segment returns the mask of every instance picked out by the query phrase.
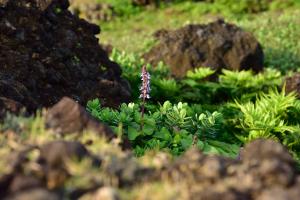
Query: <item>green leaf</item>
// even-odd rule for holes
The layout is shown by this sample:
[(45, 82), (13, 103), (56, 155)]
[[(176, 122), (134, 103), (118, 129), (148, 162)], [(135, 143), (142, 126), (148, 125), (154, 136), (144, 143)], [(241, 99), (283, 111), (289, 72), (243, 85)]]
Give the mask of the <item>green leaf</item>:
[(197, 147), (201, 150), (203, 150), (205, 145), (203, 141), (199, 140), (198, 139), (196, 146), (197, 144)]
[(238, 153), (240, 150), (240, 146), (236, 144), (229, 144), (224, 142), (213, 140), (209, 140), (207, 143), (212, 146), (215, 147), (220, 155), (227, 156), (234, 158), (238, 155)]
[(194, 80), (190, 79), (184, 79), (186, 80), (182, 80), (182, 83), (188, 85), (186, 86), (195, 87), (200, 84)]
[(130, 126), (129, 128), (128, 126), (128, 139), (132, 141), (134, 140), (141, 134), (139, 130), (138, 132), (138, 129), (135, 128)]
[(93, 99), (95, 100), (91, 100), (87, 102), (87, 108), (91, 110), (97, 109), (100, 108), (101, 104), (100, 106), (100, 100), (98, 99)]
[(195, 71), (189, 70), (187, 73), (187, 77), (192, 79), (199, 80), (203, 79), (215, 73), (215, 70), (210, 69), (212, 68), (204, 67), (200, 67), (202, 68), (197, 68), (193, 70)]
[(154, 127), (156, 126), (156, 123), (154, 119), (149, 117), (145, 117), (144, 119), (144, 123)]
[(181, 144), (183, 148), (183, 149), (187, 150), (186, 149), (190, 148), (193, 142), (193, 138), (192, 135), (190, 135), (181, 139)]
[(219, 154), (220, 152), (217, 148), (206, 143), (205, 144), (203, 150), (203, 152), (211, 154)]
[(177, 135), (176, 133), (173, 139), (173, 144), (179, 144), (181, 140), (181, 135), (177, 133)]
[(144, 124), (143, 129), (143, 133), (145, 133), (147, 135), (152, 135), (154, 133), (155, 127), (155, 126), (148, 124)]
[(154, 133), (153, 137), (164, 140), (166, 141), (171, 140), (172, 137), (171, 134), (167, 128), (163, 127), (159, 132), (155, 132), (155, 135)]

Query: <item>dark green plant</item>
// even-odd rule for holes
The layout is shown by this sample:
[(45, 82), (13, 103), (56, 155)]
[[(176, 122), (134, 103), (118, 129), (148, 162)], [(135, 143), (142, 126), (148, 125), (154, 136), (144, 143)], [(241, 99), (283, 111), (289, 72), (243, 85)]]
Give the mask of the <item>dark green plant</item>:
[(173, 154), (178, 155), (185, 151), (193, 145), (195, 145), (206, 153), (219, 153), (224, 155), (233, 157), (237, 155), (239, 145), (230, 143), (229, 140), (220, 141), (219, 138), (223, 135), (222, 131), (223, 121), (222, 114), (215, 111), (215, 112), (196, 113), (194, 106), (190, 106), (186, 103), (173, 104), (168, 101), (165, 102), (151, 111), (145, 111), (144, 120), (144, 126), (142, 130), (140, 129), (141, 117), (138, 104), (131, 103), (129, 104), (121, 104), (119, 111), (108, 108), (102, 108), (99, 100), (88, 101), (87, 109), (92, 115), (113, 128), (117, 133), (120, 122), (122, 125), (122, 133), (129, 138), (134, 148), (137, 155), (143, 155), (145, 151), (153, 149), (164, 149), (169, 151)]

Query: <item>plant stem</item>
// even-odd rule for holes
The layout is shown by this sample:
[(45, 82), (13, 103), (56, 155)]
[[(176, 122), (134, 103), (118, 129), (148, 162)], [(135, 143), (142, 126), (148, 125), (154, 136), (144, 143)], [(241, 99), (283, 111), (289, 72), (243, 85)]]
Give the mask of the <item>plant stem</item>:
[(141, 123), (140, 128), (142, 132), (144, 125), (144, 119), (145, 105), (145, 99), (144, 97), (142, 102), (141, 109)]

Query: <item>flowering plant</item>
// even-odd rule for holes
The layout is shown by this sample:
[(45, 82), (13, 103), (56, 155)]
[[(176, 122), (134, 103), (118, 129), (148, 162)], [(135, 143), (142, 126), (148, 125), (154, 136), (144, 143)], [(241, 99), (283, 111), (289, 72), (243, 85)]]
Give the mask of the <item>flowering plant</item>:
[(151, 90), (150, 85), (150, 81), (151, 77), (148, 71), (147, 70), (145, 64), (142, 68), (141, 76), (142, 84), (140, 88), (140, 96), (138, 96), (142, 99), (141, 112), (141, 127), (140, 125), (141, 130), (143, 130), (144, 120), (145, 105), (146, 99), (150, 99), (150, 92)]

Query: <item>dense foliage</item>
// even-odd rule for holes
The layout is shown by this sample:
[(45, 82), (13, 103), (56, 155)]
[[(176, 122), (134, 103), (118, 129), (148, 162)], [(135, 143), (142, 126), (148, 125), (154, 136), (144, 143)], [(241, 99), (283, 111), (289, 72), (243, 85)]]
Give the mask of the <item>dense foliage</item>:
[(145, 62), (136, 55), (123, 53), (114, 50), (111, 58), (122, 66), (123, 75), (130, 83), (133, 93), (133, 103), (127, 104), (122, 104), (118, 110), (101, 107), (101, 101), (97, 99), (90, 101), (87, 106), (88, 111), (95, 117), (111, 126), (117, 133), (126, 135), (132, 143), (137, 155), (143, 155), (146, 151), (156, 149), (168, 151), (175, 155), (179, 155), (191, 146), (196, 146), (206, 153), (216, 153), (232, 157), (236, 157), (241, 146), (246, 143), (258, 138), (272, 138), (282, 143), (291, 150), (295, 158), (299, 158), (300, 136), (300, 122), (298, 118), (300, 114), (300, 102), (293, 93), (285, 94), (283, 77), (278, 70), (267, 68), (263, 73), (255, 74), (251, 71), (244, 71), (238, 72), (223, 70), (216, 81), (215, 72), (208, 68), (198, 68), (193, 71), (189, 71), (183, 79), (174, 79), (166, 66), (161, 63), (156, 67), (149, 65), (147, 67), (151, 75), (151, 99), (147, 102), (144, 123), (144, 129), (140, 129), (141, 119), (140, 109), (141, 103), (139, 99), (140, 71)]
[(239, 149), (239, 145), (226, 143), (227, 139), (221, 131), (223, 124), (223, 115), (216, 111), (211, 114), (208, 110), (204, 113), (196, 113), (195, 106), (190, 106), (186, 103), (171, 104), (168, 100), (162, 105), (150, 107), (148, 112), (144, 115), (144, 128), (140, 130), (141, 118), (140, 110), (138, 104), (131, 103), (127, 105), (123, 103), (118, 111), (107, 108), (102, 108), (98, 100), (93, 100), (88, 103), (88, 109), (92, 114), (100, 120), (110, 125), (114, 130), (120, 134), (125, 134), (131, 141), (135, 149), (136, 155), (143, 155), (146, 150), (151, 150), (155, 149), (159, 150), (163, 149), (169, 151), (174, 155), (178, 155), (188, 149), (193, 145), (198, 147), (207, 153), (216, 153), (233, 157), (236, 156)]

